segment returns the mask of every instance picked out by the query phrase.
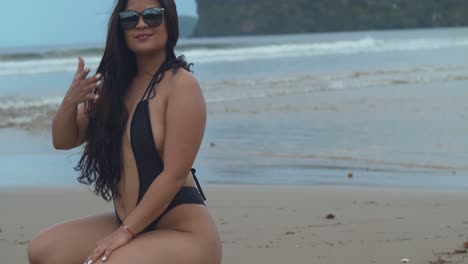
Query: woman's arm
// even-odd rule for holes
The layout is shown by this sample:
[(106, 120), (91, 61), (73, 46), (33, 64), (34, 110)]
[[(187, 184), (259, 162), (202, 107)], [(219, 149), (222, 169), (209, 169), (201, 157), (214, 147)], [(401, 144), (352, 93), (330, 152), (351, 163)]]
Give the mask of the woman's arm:
[(88, 124), (88, 116), (85, 110), (84, 102), (91, 100), (96, 101), (99, 96), (90, 92), (102, 84), (100, 73), (86, 80), (86, 78), (90, 71), (90, 68), (84, 69), (84, 62), (82, 58), (79, 58), (78, 68), (75, 74), (73, 81), (52, 121), (52, 139), (54, 148), (59, 149), (70, 149), (81, 145), (85, 139), (85, 135)]
[(166, 113), (166, 128), (164, 143), (164, 170), (152, 183), (135, 209), (129, 215), (125, 220), (125, 225), (135, 233), (139, 233), (158, 217), (159, 217), (175, 196), (179, 189), (184, 185), (186, 178), (189, 174), (202, 141), (205, 129), (206, 119), (206, 108), (201, 89), (192, 74), (183, 70), (179, 70), (175, 77), (174, 85), (171, 88), (168, 97)]
[(80, 145), (84, 142), (86, 129), (88, 125), (88, 117), (84, 109), (84, 103), (78, 105), (78, 107), (74, 104), (64, 101), (55, 115), (52, 124), (52, 132), (53, 144), (54, 148), (64, 150), (71, 149)]

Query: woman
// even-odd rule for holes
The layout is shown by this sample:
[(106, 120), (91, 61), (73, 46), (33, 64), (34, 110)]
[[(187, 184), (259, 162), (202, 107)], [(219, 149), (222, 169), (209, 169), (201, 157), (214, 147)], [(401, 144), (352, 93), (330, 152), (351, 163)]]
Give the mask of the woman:
[(94, 192), (108, 201), (113, 200), (115, 212), (97, 215), (58, 224), (42, 231), (31, 240), (28, 249), (29, 263), (103, 263), (168, 264), (172, 263), (215, 264), (221, 263), (221, 244), (217, 228), (204, 203), (204, 195), (191, 168), (196, 156), (203, 137), (206, 119), (205, 101), (198, 85), (183, 57), (176, 58), (174, 51), (178, 38), (178, 24), (176, 7), (173, 0), (118, 0), (110, 20), (106, 48), (96, 75), (88, 77), (90, 70), (84, 68), (84, 61), (80, 58), (75, 77), (53, 121), (52, 134), (54, 147), (58, 149), (69, 149), (85, 144), (83, 154), (75, 169), (80, 172), (79, 182), (94, 186)]

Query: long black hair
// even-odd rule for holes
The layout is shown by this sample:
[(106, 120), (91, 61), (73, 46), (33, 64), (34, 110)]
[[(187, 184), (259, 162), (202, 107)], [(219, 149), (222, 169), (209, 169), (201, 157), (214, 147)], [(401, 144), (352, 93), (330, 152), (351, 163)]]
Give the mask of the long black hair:
[[(114, 10), (109, 20), (106, 47), (101, 61), (97, 71), (103, 75), (103, 86), (100, 92), (100, 100), (96, 103), (87, 103), (86, 108), (89, 118), (89, 123), (86, 133), (86, 138), (81, 158), (74, 168), (80, 174), (77, 180), (81, 183), (87, 185), (94, 185), (94, 192), (108, 202), (120, 196), (117, 187), (121, 177), (122, 159), (121, 142), (129, 114), (124, 105), (124, 99), (132, 79), (136, 76), (137, 70), (136, 56), (128, 47), (125, 41), (124, 33), (118, 21), (119, 12), (124, 11), (128, 0), (116, 0)], [(171, 69), (175, 71), (181, 67), (189, 71), (192, 64), (188, 64), (183, 56), (176, 57), (174, 50), (179, 37), (178, 16), (174, 0), (158, 0), (165, 11), (165, 18), (168, 36), (167, 42), (165, 46), (166, 52), (166, 58), (163, 64), (163, 69), (160, 76), (156, 76), (156, 85), (163, 78), (164, 72)]]

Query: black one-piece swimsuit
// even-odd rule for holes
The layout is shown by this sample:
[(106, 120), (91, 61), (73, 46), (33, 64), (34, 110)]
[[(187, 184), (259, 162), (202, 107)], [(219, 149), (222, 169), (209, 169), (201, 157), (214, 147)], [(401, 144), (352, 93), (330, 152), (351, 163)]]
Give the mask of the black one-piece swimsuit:
[[(155, 145), (153, 137), (150, 119), (148, 100), (150, 95), (155, 88), (155, 80), (164, 67), (164, 62), (153, 78), (150, 83), (142, 98), (137, 105), (131, 121), (130, 136), (131, 144), (134, 156), (136, 161), (139, 179), (139, 190), (137, 204), (140, 202), (148, 188), (159, 174), (163, 171), (164, 165), (162, 160)], [(191, 171), (194, 177), (198, 190), (194, 187), (184, 186), (179, 190), (169, 205), (162, 214), (142, 231), (141, 233), (152, 231), (163, 216), (170, 210), (180, 204), (201, 204), (205, 205), (204, 201), (206, 198), (195, 174), (196, 170), (192, 168)], [(119, 216), (115, 207), (115, 200), (114, 203), (114, 212), (120, 225), (123, 222)]]

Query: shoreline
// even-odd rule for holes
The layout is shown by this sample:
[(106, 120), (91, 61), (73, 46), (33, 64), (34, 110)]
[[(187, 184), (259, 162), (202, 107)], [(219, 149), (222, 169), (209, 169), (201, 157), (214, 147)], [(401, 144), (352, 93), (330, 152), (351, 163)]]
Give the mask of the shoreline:
[[(450, 193), (454, 194), (461, 193), (465, 193), (466, 187), (463, 185), (455, 187), (451, 186), (442, 186), (435, 184), (430, 186), (406, 185), (404, 181), (398, 185), (392, 184), (387, 184), (376, 178), (375, 183), (361, 182), (352, 183), (357, 180), (355, 175), (351, 180), (345, 176), (341, 176), (344, 180), (341, 182), (317, 183), (302, 183), (304, 182), (293, 183), (289, 182), (285, 183), (281, 182), (274, 183), (256, 182), (226, 182), (206, 180), (201, 179), (200, 183), (202, 186), (209, 186), (212, 188), (230, 189), (228, 188), (240, 189), (245, 188), (250, 189), (254, 188), (267, 189), (282, 189), (313, 190), (330, 189), (356, 191), (361, 191), (396, 192), (409, 193), (413, 192), (420, 193)], [(57, 182), (11, 183), (4, 184), (0, 183), (0, 193), (7, 193), (11, 190), (28, 191), (60, 191), (67, 190), (71, 191), (84, 190), (88, 190), (89, 186), (79, 183), (75, 177), (68, 177), (67, 179)], [(425, 180), (433, 180), (426, 176)]]
[[(223, 264), (244, 263), (348, 263), (352, 264), (371, 263), (397, 263), (404, 258), (410, 259), (410, 263), (430, 263), (438, 258), (459, 263), (468, 263), (468, 254), (439, 255), (435, 253), (451, 252), (462, 249), (463, 242), (468, 240), (468, 212), (464, 209), (468, 196), (467, 192), (387, 190), (368, 188), (347, 188), (337, 187), (230, 185), (206, 184), (202, 187), (207, 196), (207, 205), (218, 226), (223, 242)], [(100, 212), (109, 212), (113, 210), (112, 203), (107, 203), (84, 188), (0, 188), (0, 212), (2, 216), (0, 224), (0, 254), (6, 263), (27, 263), (26, 252), (27, 244), (32, 236), (40, 230), (55, 223)], [(335, 219), (327, 219), (328, 214), (333, 214)]]
[[(302, 191), (316, 190), (320, 191), (323, 190), (346, 191), (390, 192), (413, 193), (444, 193), (465, 195), (464, 187), (460, 187), (456, 189), (452, 188), (435, 186), (431, 188), (416, 186), (399, 186), (377, 185), (366, 185), (326, 184), (284, 184), (280, 183), (276, 184), (266, 183), (244, 183), (240, 182), (232, 183), (213, 183), (201, 181), (202, 188), (207, 185), (209, 188), (230, 190), (239, 189), (246, 189), (250, 190), (257, 189), (262, 189), (277, 190), (288, 189)], [(61, 191), (65, 190), (74, 191), (88, 191), (88, 187), (77, 182), (73, 184), (60, 184), (48, 185), (39, 183), (29, 184), (16, 184), (0, 185), (0, 193), (4, 193), (20, 191), (30, 191), (34, 192), (41, 191)]]

